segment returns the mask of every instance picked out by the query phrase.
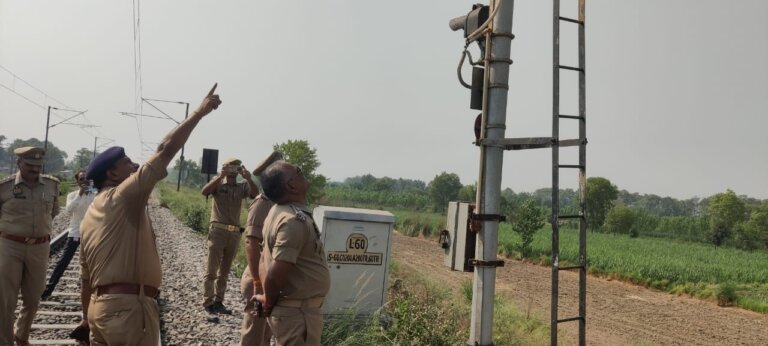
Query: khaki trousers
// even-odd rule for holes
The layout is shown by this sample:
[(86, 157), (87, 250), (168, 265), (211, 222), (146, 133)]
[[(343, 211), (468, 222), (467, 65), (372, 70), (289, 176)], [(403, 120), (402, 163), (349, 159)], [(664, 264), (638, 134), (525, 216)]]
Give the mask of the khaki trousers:
[(38, 308), (40, 299), (45, 287), (47, 265), (50, 248), (50, 243), (30, 245), (13, 241), (5, 238), (0, 238), (0, 345), (13, 345), (13, 328), (14, 314), (17, 302), (17, 295), (21, 289), (22, 304), (15, 328), (16, 337), (23, 340), (28, 340), (30, 329)]
[(251, 301), (254, 289), (254, 282), (250, 275), (244, 274), (241, 280), (241, 292), (246, 304), (244, 312), (241, 330), (241, 338), (240, 345), (245, 346), (253, 346), (270, 345), (270, 341), (272, 334), (267, 325), (267, 319), (252, 316), (251, 313), (254, 309), (254, 305)]
[(268, 320), (269, 327), (276, 338), (278, 346), (319, 346), (321, 340), (323, 321), (322, 308), (309, 308), (305, 307), (295, 308), (291, 307), (275, 306)]
[(100, 296), (93, 295), (88, 310), (88, 320), (91, 332), (90, 343), (95, 346), (108, 345), (158, 345), (160, 332), (159, 311), (158, 305), (155, 299), (143, 295), (127, 294), (105, 294)]
[(204, 277), (204, 299), (203, 306), (206, 307), (216, 302), (223, 302), (226, 290), (228, 278), (233, 260), (237, 252), (241, 239), (241, 235), (238, 231), (232, 232), (211, 227), (208, 236), (208, 254), (207, 271)]

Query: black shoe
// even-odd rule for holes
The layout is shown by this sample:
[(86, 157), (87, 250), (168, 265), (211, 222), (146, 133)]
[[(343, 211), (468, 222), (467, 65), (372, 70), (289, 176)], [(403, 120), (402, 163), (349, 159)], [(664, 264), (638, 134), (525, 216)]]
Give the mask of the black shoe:
[(215, 313), (225, 314), (230, 315), (232, 314), (232, 310), (228, 309), (224, 306), (222, 302), (216, 302), (210, 306), (214, 307), (213, 308)]
[(216, 304), (212, 304), (203, 308), (210, 314), (212, 314), (216, 313), (216, 311), (214, 305)]

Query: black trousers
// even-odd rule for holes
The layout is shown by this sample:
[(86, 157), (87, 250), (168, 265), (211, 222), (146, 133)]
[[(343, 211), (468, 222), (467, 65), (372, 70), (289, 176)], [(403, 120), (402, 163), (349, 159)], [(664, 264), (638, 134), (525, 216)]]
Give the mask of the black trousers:
[(55, 288), (61, 277), (66, 270), (79, 246), (80, 240), (76, 241), (70, 236), (67, 240), (64, 251), (62, 255), (59, 259), (48, 281), (46, 289), (47, 291), (52, 292)]

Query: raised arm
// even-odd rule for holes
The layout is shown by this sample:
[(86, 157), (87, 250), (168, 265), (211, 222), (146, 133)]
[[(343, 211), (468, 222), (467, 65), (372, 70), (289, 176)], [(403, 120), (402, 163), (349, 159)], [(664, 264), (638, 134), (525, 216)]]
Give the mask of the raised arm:
[(216, 191), (216, 189), (221, 183), (225, 177), (224, 173), (222, 171), (220, 174), (216, 176), (209, 182), (205, 185), (201, 191), (201, 193), (205, 196), (207, 196), (211, 194)]
[(188, 139), (192, 131), (197, 125), (202, 118), (218, 107), (221, 103), (219, 95), (214, 94), (217, 84), (216, 83), (203, 100), (199, 107), (186, 119), (171, 131), (166, 136), (158, 147), (156, 154), (158, 157), (158, 163), (165, 167), (169, 165), (171, 161)]

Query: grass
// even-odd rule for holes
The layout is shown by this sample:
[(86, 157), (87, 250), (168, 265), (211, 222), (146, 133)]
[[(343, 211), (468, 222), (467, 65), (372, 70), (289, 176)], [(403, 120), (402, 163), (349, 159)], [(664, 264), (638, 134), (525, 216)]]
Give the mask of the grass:
[[(387, 304), (369, 319), (362, 321), (353, 319), (349, 315), (325, 321), (322, 345), (465, 345), (469, 337), (471, 293), (471, 285), (466, 282), (455, 291), (422, 275), (417, 271), (393, 261), (391, 265)], [(494, 345), (549, 345), (549, 327), (540, 320), (523, 314), (498, 295), (494, 303)]]
[(389, 211), (395, 215), (396, 221), (395, 228), (404, 234), (410, 236), (420, 236), (428, 237), (438, 235), (441, 230), (445, 228), (446, 217), (443, 215), (438, 213), (424, 212), (417, 212), (402, 210)]

